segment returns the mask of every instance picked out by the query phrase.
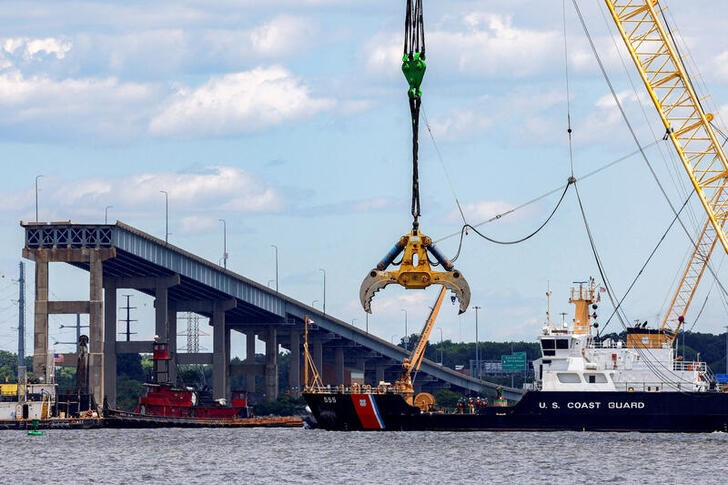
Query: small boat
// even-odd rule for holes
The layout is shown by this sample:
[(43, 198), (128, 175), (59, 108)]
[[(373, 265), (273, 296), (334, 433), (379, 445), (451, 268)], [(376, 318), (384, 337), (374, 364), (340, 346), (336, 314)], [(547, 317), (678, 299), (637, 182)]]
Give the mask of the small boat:
[(154, 341), (153, 346), (154, 382), (146, 384), (146, 393), (140, 397), (137, 405), (132, 412), (124, 411), (110, 408), (108, 403), (104, 403), (104, 422), (107, 427), (128, 428), (173, 427), (303, 427), (303, 418), (298, 416), (274, 417), (254, 417), (252, 409), (248, 404), (247, 393), (233, 390), (230, 405), (223, 399), (213, 399), (210, 390), (196, 390), (190, 387), (181, 387), (169, 382), (170, 353), (166, 342)]
[[(77, 372), (77, 384), (74, 389), (60, 390), (55, 382), (37, 383), (28, 383), (24, 376), (19, 379), (22, 383), (0, 384), (0, 430), (5, 429), (28, 430), (31, 435), (41, 433), (41, 429), (86, 429), (102, 427), (103, 422), (96, 409), (96, 403), (83, 384), (85, 380), (82, 367), (81, 372)], [(79, 361), (85, 359), (85, 342), (82, 335)], [(48, 357), (48, 365), (51, 370), (49, 374), (53, 376), (54, 361), (51, 353)]]

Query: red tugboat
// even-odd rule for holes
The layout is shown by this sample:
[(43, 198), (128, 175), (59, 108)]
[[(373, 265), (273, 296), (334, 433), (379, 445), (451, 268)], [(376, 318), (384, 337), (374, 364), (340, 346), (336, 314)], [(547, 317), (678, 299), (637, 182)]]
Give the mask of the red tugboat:
[(128, 412), (109, 408), (105, 402), (104, 411), (105, 425), (109, 427), (126, 428), (163, 427), (298, 427), (303, 425), (301, 417), (253, 417), (252, 410), (248, 405), (247, 394), (241, 391), (233, 391), (230, 405), (223, 399), (213, 400), (211, 392), (178, 387), (169, 381), (169, 367), (171, 356), (166, 342), (154, 341), (153, 349), (154, 382), (146, 384), (147, 393), (141, 397), (133, 412)]

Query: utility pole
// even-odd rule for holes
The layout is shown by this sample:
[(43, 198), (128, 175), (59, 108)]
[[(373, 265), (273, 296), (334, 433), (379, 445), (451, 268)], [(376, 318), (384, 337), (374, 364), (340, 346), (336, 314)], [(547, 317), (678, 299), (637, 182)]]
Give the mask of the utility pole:
[[(19, 262), (19, 298), (18, 343), (18, 384), (24, 384), (26, 379), (25, 352), (25, 279), (24, 262)], [(26, 394), (23, 391), (23, 396)]]
[(227, 268), (227, 261), (228, 257), (227, 246), (227, 239), (226, 220), (224, 219), (218, 219), (218, 221), (223, 223), (223, 265), (226, 270)]

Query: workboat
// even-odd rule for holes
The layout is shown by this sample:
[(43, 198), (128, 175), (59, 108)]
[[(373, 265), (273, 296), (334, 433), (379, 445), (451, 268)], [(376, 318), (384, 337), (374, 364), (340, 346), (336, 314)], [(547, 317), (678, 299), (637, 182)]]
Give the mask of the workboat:
[[(72, 389), (59, 389), (54, 380), (54, 362), (53, 355), (49, 353), (47, 365), (50, 377), (47, 382), (27, 382), (24, 371), (19, 376), (19, 383), (10, 383), (0, 384), (0, 429), (84, 429), (101, 427), (102, 421), (96, 409), (94, 398), (83, 384), (85, 366), (80, 364), (81, 371), (77, 372), (76, 387)], [(87, 354), (84, 339), (80, 344), (79, 361), (84, 364)]]
[(197, 390), (191, 387), (179, 386), (169, 381), (169, 368), (171, 355), (166, 342), (156, 341), (153, 344), (153, 382), (145, 384), (146, 392), (141, 396), (135, 409), (131, 412), (114, 409), (104, 402), (104, 426), (124, 428), (163, 427), (299, 427), (303, 425), (302, 418), (297, 416), (277, 417), (254, 417), (245, 392), (241, 391), (232, 391), (229, 405), (225, 399), (214, 399), (209, 389)]
[[(407, 430), (460, 431), (496, 430), (549, 431), (576, 430), (585, 431), (698, 432), (728, 432), (728, 389), (719, 384), (705, 362), (683, 360), (677, 357), (673, 344), (674, 334), (658, 329), (649, 329), (643, 324), (628, 328), (625, 341), (614, 338), (596, 338), (592, 320), (599, 293), (592, 280), (572, 289), (570, 301), (576, 306), (572, 325), (545, 323), (538, 337), (542, 356), (533, 362), (534, 378), (517, 401), (504, 400), (499, 392), (491, 402), (483, 398), (478, 405), (461, 406), (453, 410), (437, 409), (432, 395), (425, 393), (414, 395), (409, 377), (412, 362), (422, 358), (414, 352), (405, 362), (403, 376), (393, 386), (383, 381), (376, 386), (324, 387), (314, 370), (314, 382), (306, 387), (304, 397), (311, 412), (311, 421), (314, 426), (328, 430)], [(422, 334), (425, 340), (429, 334), (427, 323)], [(307, 356), (307, 366), (313, 364)]]

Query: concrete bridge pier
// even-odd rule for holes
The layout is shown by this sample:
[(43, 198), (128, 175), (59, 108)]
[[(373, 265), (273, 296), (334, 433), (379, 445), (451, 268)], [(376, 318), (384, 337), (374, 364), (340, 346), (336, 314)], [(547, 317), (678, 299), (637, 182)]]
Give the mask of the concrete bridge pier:
[(266, 353), (265, 376), (265, 394), (267, 400), (276, 400), (278, 397), (278, 352), (277, 331), (276, 327), (271, 326), (268, 330), (268, 335), (266, 341)]
[(213, 312), (211, 321), (213, 328), (213, 395), (214, 399), (227, 399), (229, 392), (229, 378), (230, 346), (229, 329), (226, 328), (225, 321), (225, 312), (220, 306), (216, 306)]
[(256, 373), (254, 369), (255, 365), (255, 346), (256, 336), (255, 332), (251, 330), (246, 333), (246, 357), (245, 361), (246, 365), (246, 370), (245, 377), (246, 385), (245, 390), (250, 394), (255, 393), (256, 389)]
[(109, 404), (112, 408), (116, 408), (117, 386), (117, 355), (116, 344), (117, 322), (117, 278), (108, 277), (104, 279), (104, 322), (105, 332), (104, 347), (104, 386), (105, 394), (102, 399), (106, 399)]
[(345, 372), (344, 353), (344, 349), (341, 347), (335, 347), (335, 374), (336, 376), (335, 381), (337, 385), (344, 384), (345, 380)]
[(292, 397), (299, 397), (302, 389), (301, 384), (301, 335), (299, 331), (294, 328), (290, 329), (290, 358), (289, 381), (289, 387)]

